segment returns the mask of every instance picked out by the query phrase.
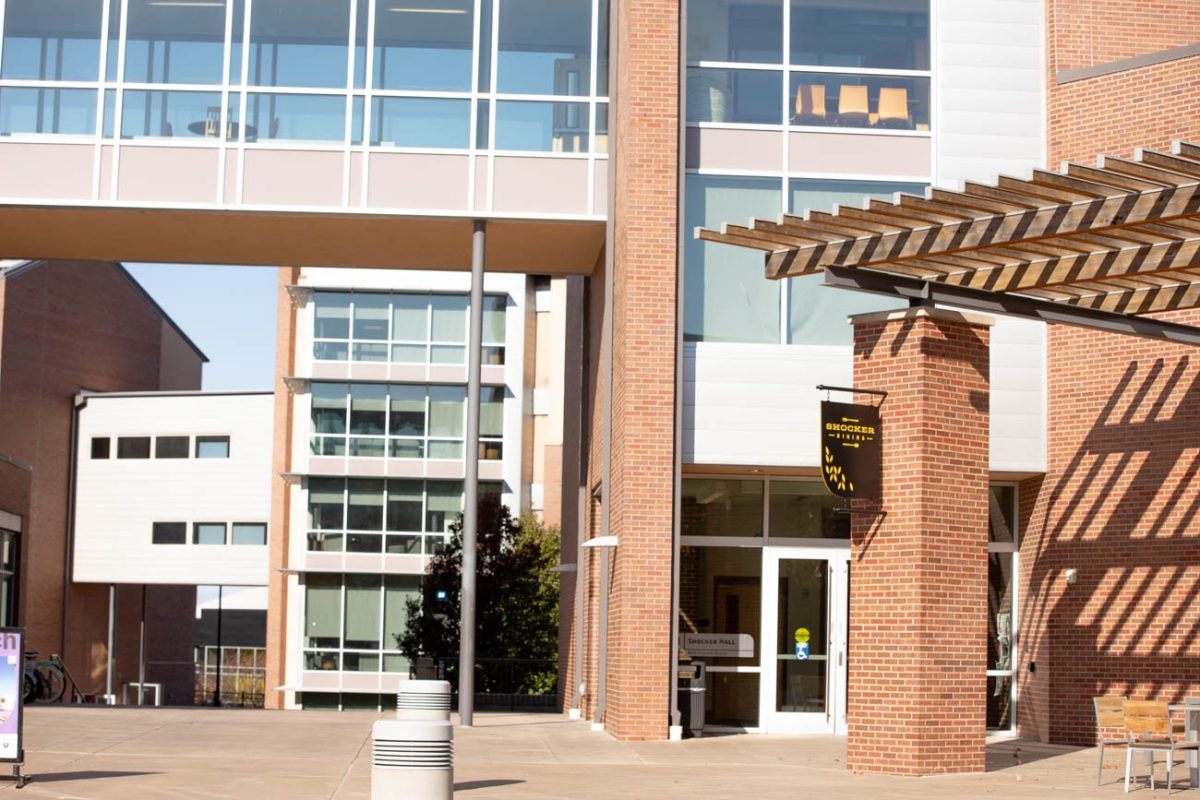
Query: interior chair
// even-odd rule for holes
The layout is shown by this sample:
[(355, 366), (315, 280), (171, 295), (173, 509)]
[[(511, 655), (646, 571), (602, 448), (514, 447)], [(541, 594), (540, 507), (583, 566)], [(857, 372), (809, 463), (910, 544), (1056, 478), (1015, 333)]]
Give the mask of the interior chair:
[(1175, 734), (1169, 717), (1168, 704), (1163, 701), (1144, 701), (1126, 700), (1123, 705), (1123, 712), (1126, 735), (1126, 762), (1124, 792), (1129, 791), (1133, 762), (1133, 756), (1136, 751), (1148, 753), (1150, 757), (1150, 784), (1152, 790), (1156, 788), (1154, 774), (1154, 753), (1161, 752), (1166, 753), (1167, 783), (1167, 794), (1171, 792), (1171, 776), (1176, 751), (1194, 751), (1200, 753), (1200, 741), (1184, 740)]
[[(1097, 766), (1097, 784), (1101, 785), (1104, 753), (1105, 747), (1109, 745), (1124, 746), (1126, 742), (1124, 727), (1123, 705), (1125, 701), (1125, 697), (1115, 696), (1101, 697), (1093, 697), (1096, 718), (1097, 730), (1097, 739), (1099, 752)], [(1117, 730), (1120, 734), (1119, 739), (1112, 736)], [(1106, 737), (1106, 728), (1109, 733)]]
[(839, 125), (848, 126), (865, 127), (869, 124), (868, 87), (864, 85), (842, 85), (839, 90), (838, 121)]
[(797, 89), (792, 120), (792, 124), (800, 124), (823, 125), (827, 124), (826, 97), (826, 87), (822, 84), (800, 84)]
[(206, 111), (204, 122), (204, 136), (210, 138), (217, 137), (220, 125), (221, 110), (219, 106), (209, 106)]
[(911, 128), (911, 120), (908, 106), (907, 89), (903, 87), (885, 87), (880, 89), (878, 105), (878, 123), (879, 127), (900, 128)]

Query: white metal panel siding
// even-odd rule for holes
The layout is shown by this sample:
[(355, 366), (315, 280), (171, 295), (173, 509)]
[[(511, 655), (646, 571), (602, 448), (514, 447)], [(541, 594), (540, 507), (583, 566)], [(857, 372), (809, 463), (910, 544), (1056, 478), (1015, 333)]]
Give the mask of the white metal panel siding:
[(935, 171), (937, 185), (950, 188), (965, 180), (991, 180), (998, 174), (1021, 174), (1033, 167), (1045, 166), (1045, 139), (1044, 0), (934, 0)]
[[(72, 557), (75, 582), (181, 584), (266, 585), (268, 574), (267, 546), (191, 545), (192, 522), (269, 522), (270, 504), (273, 399), (271, 395), (186, 395), (92, 396), (80, 414), (75, 543)], [(191, 447), (188, 459), (116, 459), (116, 436), (191, 435)], [(195, 435), (230, 435), (229, 459), (195, 459)], [(152, 522), (188, 522), (188, 545), (152, 545)], [(90, 441), (93, 436), (112, 436), (112, 459), (90, 459)]]
[(710, 343), (685, 344), (684, 353), (684, 462), (702, 464), (818, 467), (819, 392), (814, 387), (819, 384), (849, 386), (852, 379), (851, 351), (849, 347)]
[[(818, 384), (849, 386), (853, 383), (852, 352), (850, 347), (708, 343), (684, 345), (684, 463), (694, 464), (819, 467), (819, 403), (825, 394), (816, 390)], [(1045, 471), (1045, 326), (1038, 322), (999, 318), (991, 331), (990, 371), (991, 471)]]
[(1041, 472), (1046, 471), (1046, 326), (1041, 322), (997, 316), (991, 330), (990, 391), (990, 467), (992, 471)]

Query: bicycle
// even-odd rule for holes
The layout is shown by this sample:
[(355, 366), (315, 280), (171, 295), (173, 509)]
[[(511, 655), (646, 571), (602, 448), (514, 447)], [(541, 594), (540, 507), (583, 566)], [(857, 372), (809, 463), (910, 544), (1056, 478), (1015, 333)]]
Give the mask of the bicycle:
[(49, 659), (37, 660), (37, 651), (27, 651), (25, 655), (24, 676), (24, 699), (26, 703), (55, 703), (60, 701), (65, 691), (68, 679), (68, 674), (64, 665), (58, 655), (52, 654)]

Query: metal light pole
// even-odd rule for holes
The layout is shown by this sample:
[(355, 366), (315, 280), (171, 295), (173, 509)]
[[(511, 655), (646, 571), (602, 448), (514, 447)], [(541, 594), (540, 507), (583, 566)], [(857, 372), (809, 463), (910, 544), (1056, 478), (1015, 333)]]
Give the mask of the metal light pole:
[(483, 284), (486, 236), (484, 220), (475, 220), (473, 233), (468, 356), (467, 419), (465, 438), (465, 475), (462, 541), (463, 551), (461, 597), (459, 680), (459, 709), (461, 725), (469, 727), (473, 724), (476, 592), (478, 504), (478, 449), (480, 418)]

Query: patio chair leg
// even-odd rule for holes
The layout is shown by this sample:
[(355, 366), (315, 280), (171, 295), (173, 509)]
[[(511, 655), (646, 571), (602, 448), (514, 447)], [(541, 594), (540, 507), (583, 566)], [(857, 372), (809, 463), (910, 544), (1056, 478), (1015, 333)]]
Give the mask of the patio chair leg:
[(1132, 756), (1132, 748), (1126, 748), (1125, 770), (1124, 792), (1128, 794), (1130, 783), (1130, 775), (1133, 761)]
[(1152, 791), (1156, 790), (1155, 777), (1155, 772), (1154, 751), (1148, 751), (1149, 763), (1149, 780)]
[(1169, 750), (1168, 749), (1166, 758), (1167, 772), (1167, 794), (1171, 794), (1172, 783), (1173, 751)]
[(1105, 745), (1102, 739), (1099, 745), (1099, 750), (1097, 772), (1097, 785), (1101, 785), (1102, 780), (1103, 758)]

